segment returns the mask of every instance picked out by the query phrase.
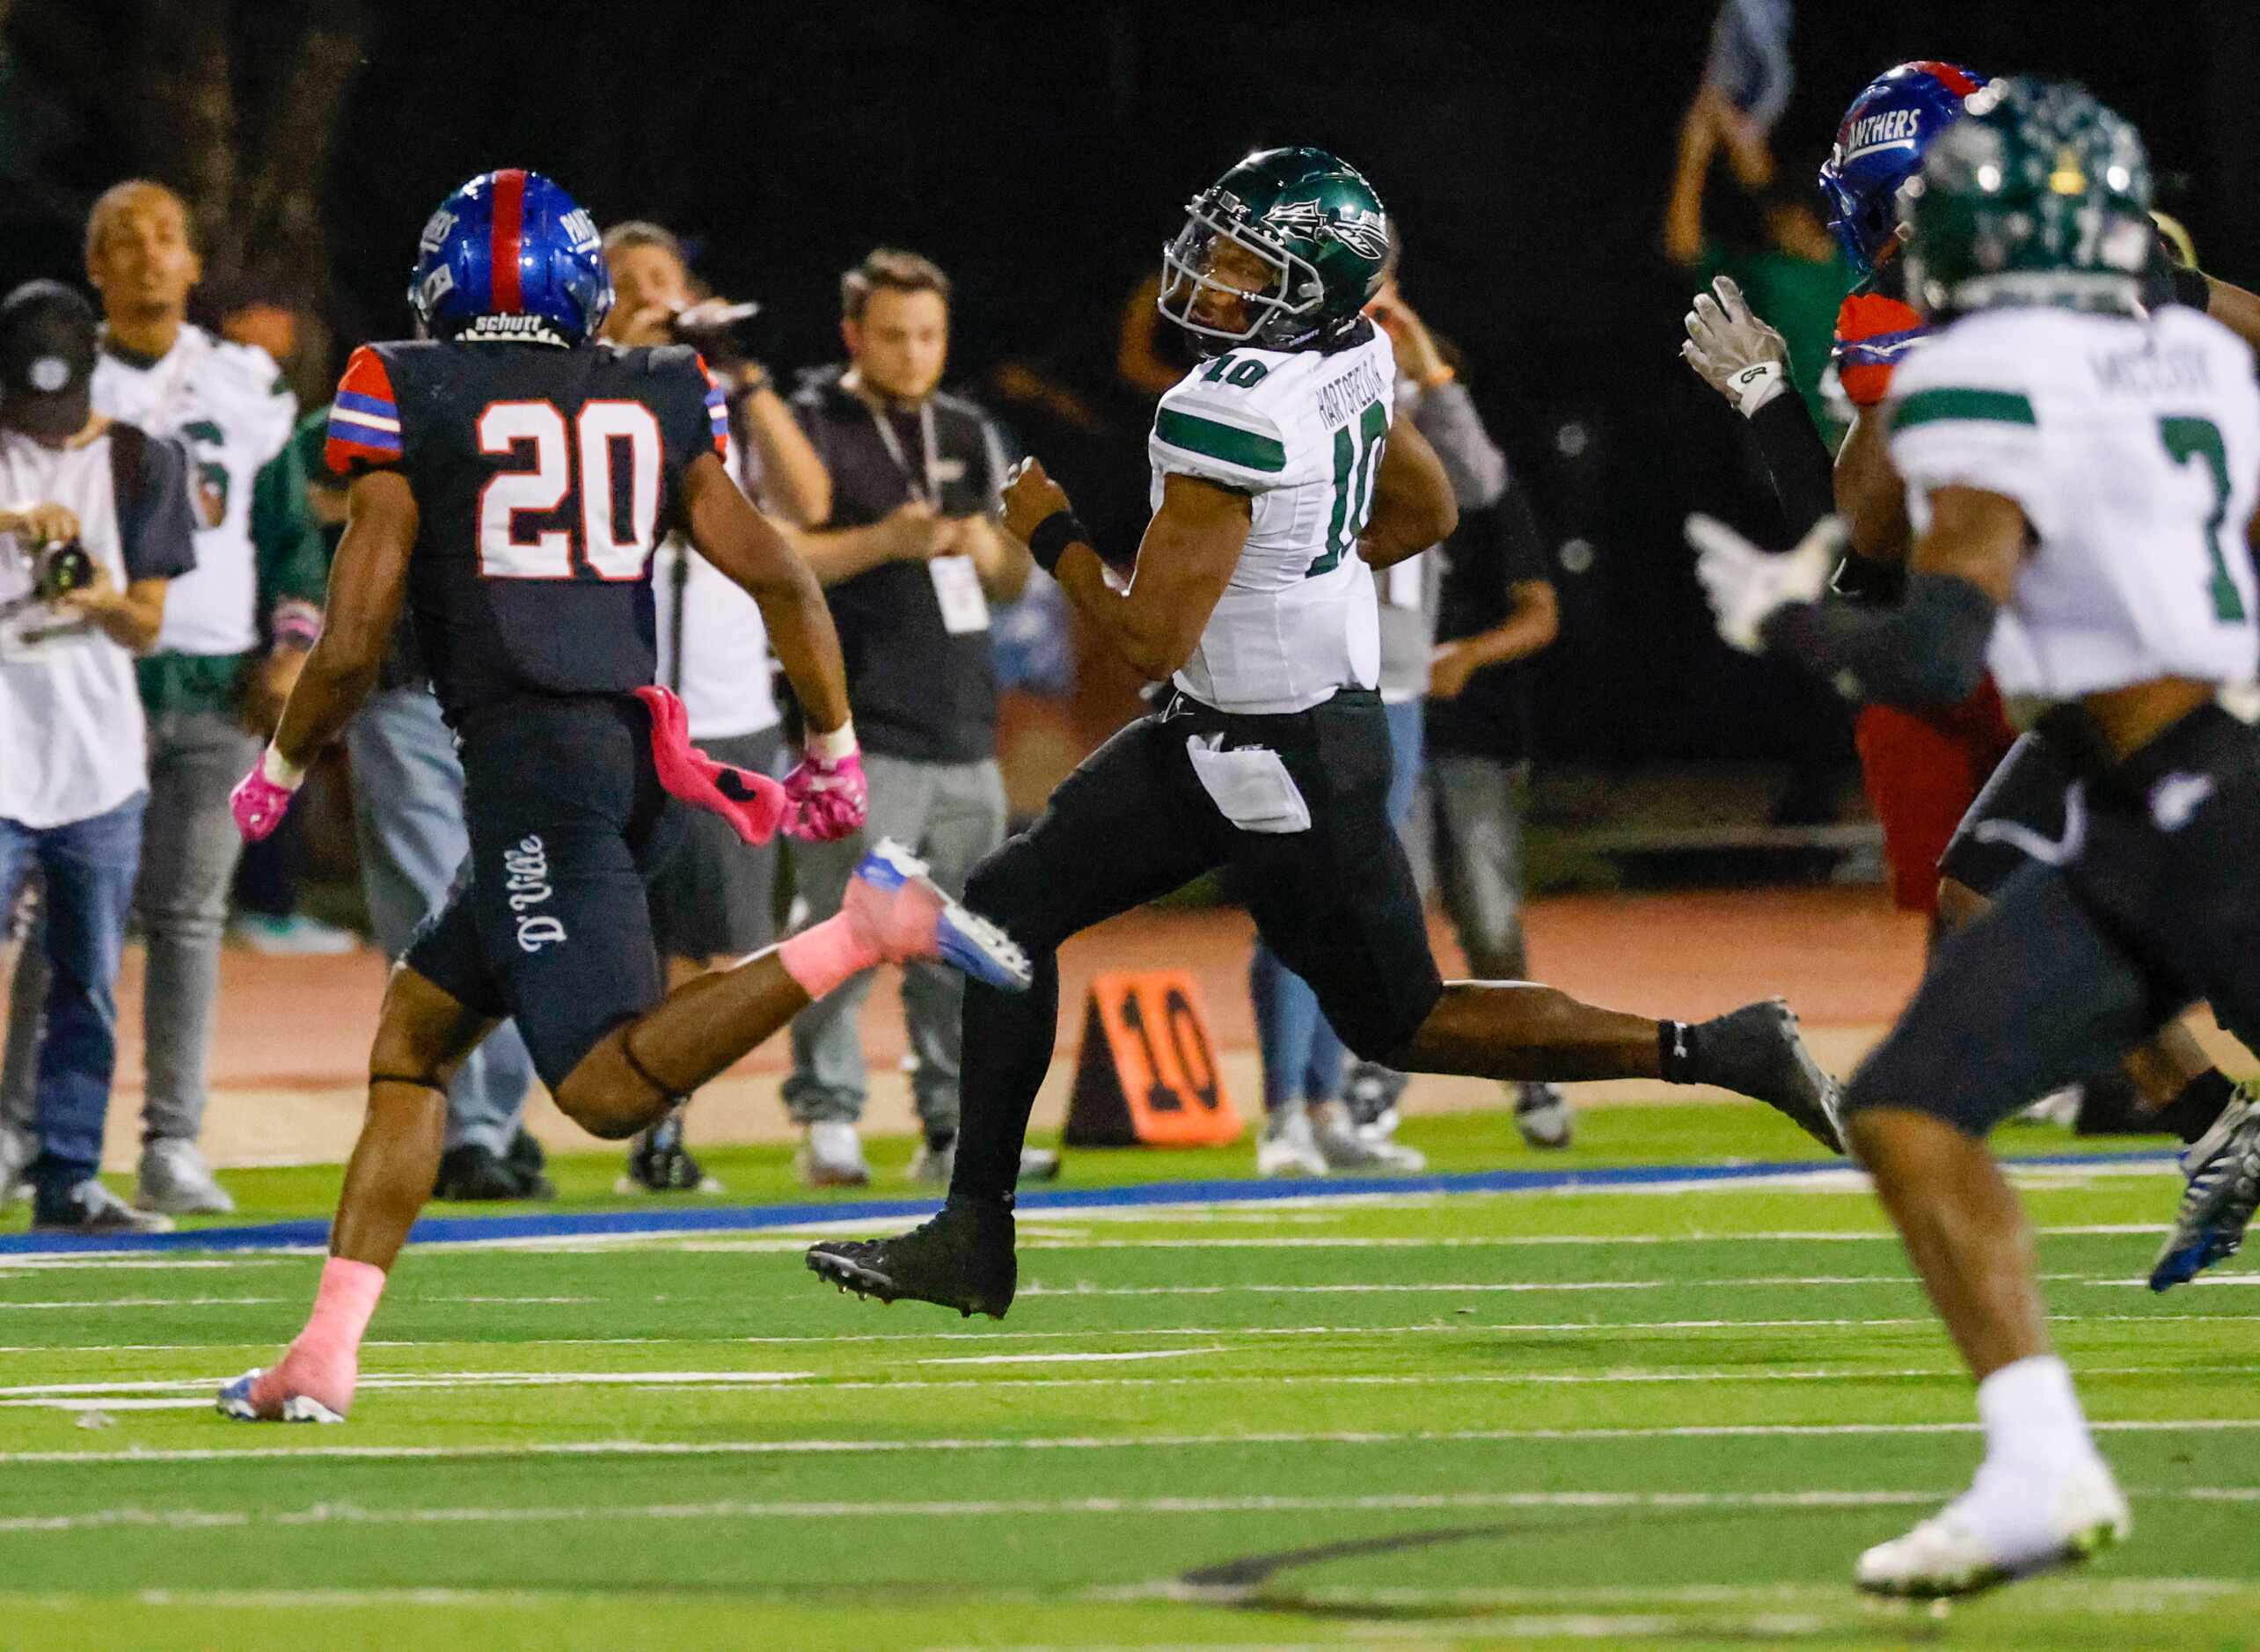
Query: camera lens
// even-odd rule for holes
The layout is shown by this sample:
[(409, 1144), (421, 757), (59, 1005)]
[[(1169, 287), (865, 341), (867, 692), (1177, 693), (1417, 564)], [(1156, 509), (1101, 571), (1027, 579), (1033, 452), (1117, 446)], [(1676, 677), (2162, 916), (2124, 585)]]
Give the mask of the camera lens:
[(79, 542), (73, 540), (48, 549), (39, 559), (34, 581), (37, 593), (43, 600), (52, 601), (69, 592), (92, 583), (96, 573), (91, 558)]

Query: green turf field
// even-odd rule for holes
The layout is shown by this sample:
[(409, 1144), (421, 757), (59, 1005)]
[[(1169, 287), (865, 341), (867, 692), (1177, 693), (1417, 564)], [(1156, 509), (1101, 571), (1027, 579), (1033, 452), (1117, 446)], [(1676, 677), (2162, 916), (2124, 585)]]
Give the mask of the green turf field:
[[(297, 1326), (313, 1280), (311, 1257), (268, 1253), (0, 1261), (0, 1645), (45, 1648), (623, 1648), (1706, 1646), (2229, 1648), (2260, 1644), (2260, 1273), (2237, 1273), (2160, 1299), (2136, 1285), (2179, 1183), (2166, 1169), (2070, 1169), (2028, 1178), (2059, 1334), (2138, 1513), (2135, 1539), (2088, 1569), (1940, 1612), (1861, 1602), (1845, 1583), (1851, 1557), (1961, 1488), (1978, 1453), (1969, 1389), (1868, 1195), (1837, 1178), (1753, 1187), (1387, 1198), (1050, 1213), (1025, 1219), (1021, 1300), (1004, 1324), (857, 1302), (817, 1286), (798, 1256), (811, 1231), (411, 1251), (376, 1322), (353, 1421), (339, 1429), (232, 1425), (206, 1409), (213, 1383), (264, 1359)], [(1572, 1164), (1803, 1155), (1796, 1138), (1757, 1109), (1615, 1108), (1591, 1115)], [(1498, 1118), (1417, 1121), (1408, 1132), (1447, 1166), (1537, 1165)], [(1244, 1159), (1077, 1155), (1074, 1183), (1246, 1167)], [(260, 1217), (319, 1210), (335, 1173), (241, 1177)], [(736, 1199), (785, 1192), (780, 1153), (717, 1154)], [(568, 1194), (597, 1204), (615, 1160), (564, 1166)], [(2008, 1137), (2010, 1151), (2065, 1151), (2059, 1131)]]

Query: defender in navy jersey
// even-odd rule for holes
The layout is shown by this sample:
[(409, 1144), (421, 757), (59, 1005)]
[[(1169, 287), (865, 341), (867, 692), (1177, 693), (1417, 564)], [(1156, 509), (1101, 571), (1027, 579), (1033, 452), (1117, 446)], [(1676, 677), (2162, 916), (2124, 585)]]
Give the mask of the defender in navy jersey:
[[(505, 171), (472, 180), (428, 225), (410, 295), (428, 338), (362, 347), (352, 357), (333, 413), (327, 458), (352, 476), (347, 526), (333, 562), (326, 623), (266, 756), (233, 800), (246, 837), (272, 831), (314, 751), (341, 731), (372, 684), (404, 603), (462, 752), (471, 851), (470, 878), (412, 943), (391, 980), (371, 1059), (369, 1115), (351, 1161), (312, 1317), (278, 1364), (226, 1385), (220, 1409), (245, 1420), (340, 1421), (353, 1397), (360, 1340), (409, 1226), (435, 1185), (449, 1082), (457, 1064), (501, 1017), (515, 1017), (542, 1077), (564, 1112), (599, 1137), (634, 1136), (823, 993), (878, 961), (945, 961), (1004, 989), (1025, 984), (1028, 966), (1009, 940), (941, 895), (915, 861), (885, 844), (866, 858), (837, 917), (665, 995), (644, 885), (673, 839), (677, 798), (722, 813), (744, 837), (843, 837), (862, 824), (864, 788), (830, 612), (813, 574), (742, 495), (724, 466), (721, 398), (693, 352), (591, 344), (612, 296), (594, 225), (559, 187), (538, 174)], [(680, 701), (656, 688), (650, 557), (671, 528), (754, 597), (808, 719), (808, 752), (784, 784), (713, 762), (689, 744)]]

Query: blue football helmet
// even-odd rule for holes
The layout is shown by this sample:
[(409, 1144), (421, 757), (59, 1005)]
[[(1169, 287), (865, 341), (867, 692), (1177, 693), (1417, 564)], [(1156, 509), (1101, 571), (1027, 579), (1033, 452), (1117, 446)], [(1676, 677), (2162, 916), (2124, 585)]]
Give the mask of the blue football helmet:
[(428, 337), (524, 340), (574, 346), (597, 333), (615, 296), (594, 221), (559, 185), (541, 173), (507, 168), (472, 179), (445, 200), (425, 225), (407, 294)]
[(1900, 63), (1870, 83), (1853, 101), (1838, 130), (1830, 157), (1819, 169), (1818, 182), (1832, 208), (1830, 225), (1854, 266), (1863, 274), (1871, 272), (1898, 230), (1895, 198), (1900, 185), (1920, 170), (1931, 140), (1963, 114), (1964, 99), (1987, 83), (1986, 78), (1959, 66), (1931, 59)]

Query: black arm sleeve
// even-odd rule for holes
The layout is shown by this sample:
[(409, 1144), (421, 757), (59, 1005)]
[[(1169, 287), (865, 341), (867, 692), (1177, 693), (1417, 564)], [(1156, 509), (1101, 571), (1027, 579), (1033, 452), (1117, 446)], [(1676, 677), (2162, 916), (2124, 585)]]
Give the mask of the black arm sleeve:
[(1796, 660), (1831, 683), (1847, 698), (1919, 709), (1958, 704), (1976, 691), (1985, 674), (1986, 649), (1998, 609), (1993, 599), (1971, 582), (1951, 574), (1917, 573), (1910, 577), (1904, 603), (1887, 608), (1853, 605), (1839, 601), (1789, 604), (1768, 618), (1759, 632), (1767, 647)]
[(1746, 422), (1766, 465), (1792, 539), (1802, 538), (1810, 529), (1834, 509), (1832, 458), (1803, 398), (1793, 391), (1778, 394)]
[(138, 484), (132, 490), (130, 509), (121, 511), (119, 523), (122, 556), (128, 580), (179, 577), (195, 569), (195, 524), (187, 486), (187, 460), (182, 449), (169, 438), (150, 437), (140, 445)]

